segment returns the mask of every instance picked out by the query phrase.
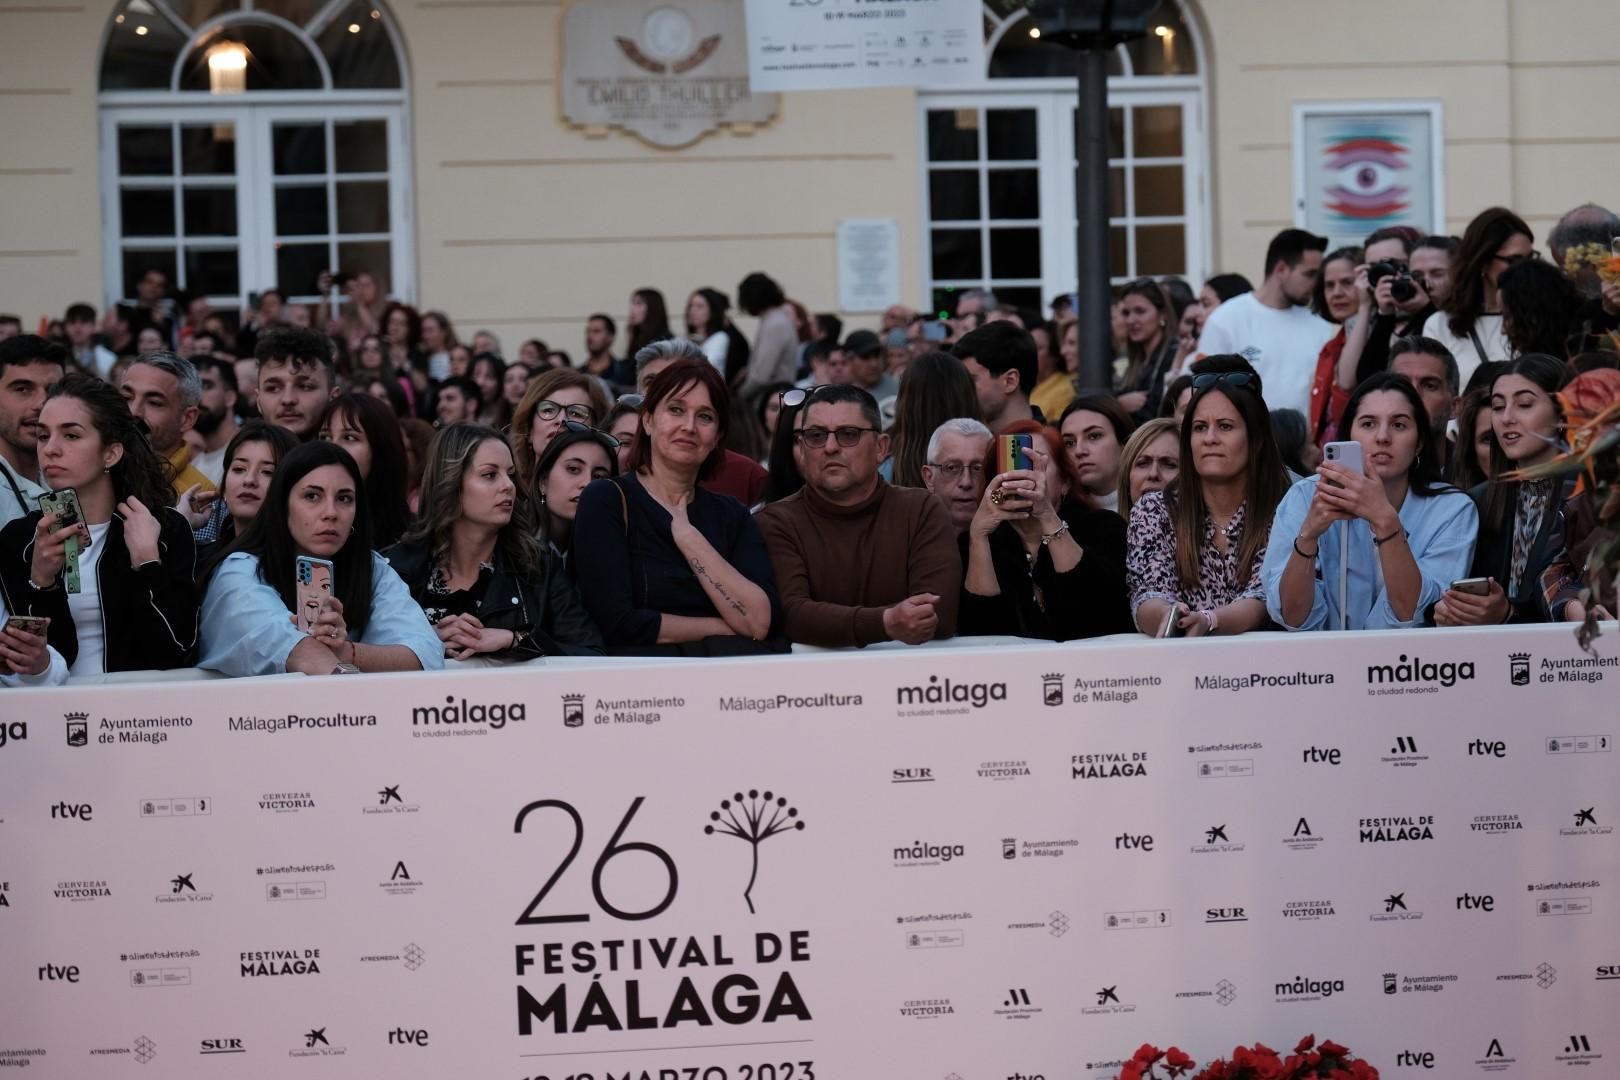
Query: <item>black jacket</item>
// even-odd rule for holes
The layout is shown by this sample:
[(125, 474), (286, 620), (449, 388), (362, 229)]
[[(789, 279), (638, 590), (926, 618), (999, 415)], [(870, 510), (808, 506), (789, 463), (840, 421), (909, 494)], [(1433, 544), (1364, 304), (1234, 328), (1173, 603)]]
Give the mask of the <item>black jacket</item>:
[[(195, 660), (200, 598), (195, 582), (196, 552), (190, 523), (177, 511), (167, 507), (156, 510), (160, 524), (159, 561), (134, 569), (124, 540), (122, 518), (115, 512), (104, 539), (105, 547), (97, 565), (97, 585), (104, 627), (104, 667), (106, 671), (164, 670), (191, 666)], [(0, 529), (0, 586), (10, 612), (51, 618), (47, 639), (71, 667), (77, 658), (78, 640), (61, 575), (53, 588), (38, 591), (30, 581), (34, 534), (42, 513), (37, 510)]]
[[(1543, 517), (1520, 580), (1515, 583), (1508, 580), (1511, 563), (1515, 508), (1510, 505), (1506, 523), (1497, 528), (1485, 518), (1488, 483), (1478, 485), (1468, 492), (1480, 511), (1480, 529), (1470, 575), (1494, 577), (1510, 597), (1509, 623), (1549, 622), (1550, 616), (1540, 582), (1543, 571), (1555, 560), (1563, 556), (1565, 545), (1565, 515), (1573, 485), (1572, 478), (1557, 492)], [(1518, 596), (1516, 603), (1512, 598), (1516, 591)]]
[[(539, 579), (523, 579), (509, 572), (497, 551), (493, 574), (475, 616), (486, 627), (524, 632), (528, 637), (516, 647), (493, 655), (505, 660), (524, 660), (546, 655), (601, 655), (605, 651), (601, 634), (586, 612), (574, 582), (554, 557), (547, 556)], [(427, 590), (434, 564), (427, 544), (399, 542), (382, 552), (417, 602), (425, 606), (433, 600)]]
[[(989, 535), (989, 543), (1000, 594), (987, 597), (972, 593), (963, 585), (957, 631), (965, 635), (1012, 635), (1058, 641), (1064, 641), (1132, 631), (1125, 572), (1126, 524), (1116, 512), (1085, 507), (1069, 499), (1058, 510), (1083, 554), (1079, 563), (1066, 573), (1055, 572), (1048, 548), (1040, 547), (1033, 565), (1027, 560), (1023, 544), (1012, 524), (1004, 523)], [(965, 533), (960, 539), (966, 571), (968, 540)], [(1041, 591), (1042, 603), (1035, 602), (1036, 587)]]

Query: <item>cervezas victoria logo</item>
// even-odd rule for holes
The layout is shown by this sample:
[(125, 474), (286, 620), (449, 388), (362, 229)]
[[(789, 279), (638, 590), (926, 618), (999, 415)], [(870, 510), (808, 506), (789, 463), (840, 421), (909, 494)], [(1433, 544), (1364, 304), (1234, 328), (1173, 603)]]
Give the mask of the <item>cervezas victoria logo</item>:
[(287, 791), (285, 792), (266, 792), (261, 795), (257, 803), (258, 809), (264, 812), (276, 814), (296, 814), (306, 810), (316, 809), (316, 803), (311, 792), (305, 791)]

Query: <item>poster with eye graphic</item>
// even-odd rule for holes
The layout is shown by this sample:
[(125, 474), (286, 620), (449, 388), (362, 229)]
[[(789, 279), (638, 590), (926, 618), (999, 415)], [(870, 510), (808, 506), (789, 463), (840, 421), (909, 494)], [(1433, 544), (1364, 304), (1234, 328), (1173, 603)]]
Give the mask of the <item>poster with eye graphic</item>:
[(1330, 247), (1363, 243), (1367, 235), (1386, 226), (1409, 225), (1427, 233), (1444, 231), (1442, 114), (1440, 103), (1298, 103), (1294, 110), (1295, 224), (1330, 239)]

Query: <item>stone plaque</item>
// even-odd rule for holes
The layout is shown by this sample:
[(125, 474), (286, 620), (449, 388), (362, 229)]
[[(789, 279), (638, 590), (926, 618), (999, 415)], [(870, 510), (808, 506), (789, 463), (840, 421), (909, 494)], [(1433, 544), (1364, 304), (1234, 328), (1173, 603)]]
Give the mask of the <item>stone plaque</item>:
[(687, 146), (722, 125), (758, 125), (772, 120), (779, 109), (779, 94), (750, 94), (743, 0), (575, 0), (565, 12), (562, 87), (563, 118), (571, 124), (596, 129), (621, 128), (660, 148)]

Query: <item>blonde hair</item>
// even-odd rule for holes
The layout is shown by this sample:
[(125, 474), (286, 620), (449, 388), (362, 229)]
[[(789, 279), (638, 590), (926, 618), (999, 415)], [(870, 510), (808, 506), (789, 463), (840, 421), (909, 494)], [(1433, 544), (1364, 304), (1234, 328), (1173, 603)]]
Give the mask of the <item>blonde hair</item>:
[(1120, 515), (1128, 521), (1134, 501), (1131, 494), (1131, 475), (1135, 463), (1153, 440), (1163, 435), (1177, 436), (1178, 428), (1174, 419), (1161, 417), (1147, 421), (1133, 432), (1126, 442), (1121, 452), (1117, 510)]

